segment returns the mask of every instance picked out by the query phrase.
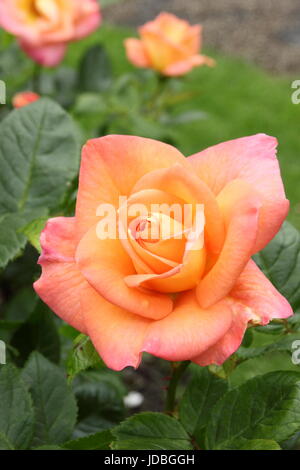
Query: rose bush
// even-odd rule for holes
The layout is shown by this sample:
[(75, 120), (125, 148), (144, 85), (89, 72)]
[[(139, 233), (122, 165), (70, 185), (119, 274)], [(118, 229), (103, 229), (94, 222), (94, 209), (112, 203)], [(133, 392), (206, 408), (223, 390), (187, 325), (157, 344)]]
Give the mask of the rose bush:
[(213, 66), (215, 62), (213, 59), (199, 53), (201, 46), (201, 38), (202, 30), (200, 25), (191, 26), (187, 21), (178, 18), (172, 14), (163, 12), (154, 20), (147, 23), (138, 29), (141, 39), (129, 38), (125, 40), (125, 44), (128, 60), (138, 67), (147, 68), (152, 68), (167, 76), (179, 76), (185, 74), (197, 66), (206, 65)]
[(88, 35), (92, 32), (99, 26), (101, 19), (99, 7), (97, 0), (87, 0), (83, 1), (77, 0), (2, 0), (0, 3), (0, 26), (2, 27), (17, 37), (23, 50), (34, 60), (39, 63), (46, 66), (55, 66), (64, 58), (68, 42), (80, 39)]
[[(89, 141), (83, 150), (75, 218), (50, 218), (41, 236), (42, 254), (39, 261), (42, 267), (42, 276), (34, 285), (36, 292), (61, 318), (90, 337), (103, 360), (111, 369), (120, 370), (127, 366), (138, 367), (143, 351), (171, 361), (191, 360), (199, 365), (221, 364), (239, 347), (248, 324), (267, 324), (272, 318), (288, 318), (292, 313), (289, 303), (272, 285), (251, 259), (252, 255), (263, 248), (277, 233), (288, 212), (289, 203), (286, 199), (276, 156), (276, 138), (260, 134), (220, 144), (187, 158), (172, 146), (157, 141), (131, 136), (109, 136)], [(118, 218), (115, 222), (117, 236), (101, 239), (97, 230), (101, 217), (96, 213), (101, 204), (109, 204), (118, 208)], [(150, 213), (154, 202), (166, 208), (175, 203), (180, 205), (189, 204), (192, 209), (191, 226), (187, 228), (165, 211)], [(130, 214), (130, 207), (140, 202), (150, 208), (146, 216), (136, 217)], [(193, 230), (199, 204), (203, 209), (197, 231)], [(154, 227), (159, 235), (155, 240), (147, 238), (148, 229)], [(193, 238), (175, 237), (179, 232), (193, 233)], [(128, 196), (127, 204), (119, 207), (119, 196)], [(168, 236), (163, 235), (165, 226), (172, 226)], [(128, 230), (123, 226), (124, 216), (128, 221)]]

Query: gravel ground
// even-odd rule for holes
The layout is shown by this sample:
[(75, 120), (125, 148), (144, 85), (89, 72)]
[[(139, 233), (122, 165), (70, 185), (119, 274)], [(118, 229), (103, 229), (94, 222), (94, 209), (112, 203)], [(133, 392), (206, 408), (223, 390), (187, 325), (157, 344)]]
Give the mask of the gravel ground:
[(300, 74), (300, 4), (299, 0), (203, 0), (126, 0), (125, 2), (107, 8), (105, 15), (107, 20), (113, 24), (137, 26), (151, 19), (161, 11), (172, 12), (195, 23), (201, 23), (204, 28), (204, 42), (205, 46), (225, 53), (244, 58), (275, 73), (294, 75)]

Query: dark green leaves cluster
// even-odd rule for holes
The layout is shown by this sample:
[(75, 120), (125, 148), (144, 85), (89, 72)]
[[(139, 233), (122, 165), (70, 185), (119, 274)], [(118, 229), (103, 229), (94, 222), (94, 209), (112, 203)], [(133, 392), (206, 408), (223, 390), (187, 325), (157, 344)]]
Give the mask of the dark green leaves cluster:
[(113, 430), (114, 441), (112, 447), (117, 450), (189, 450), (193, 448), (188, 435), (181, 424), (174, 418), (158, 413), (145, 412), (134, 416), (125, 421)]
[(0, 372), (0, 394), (1, 398), (0, 407), (0, 445), (2, 450), (13, 449), (26, 449), (30, 444), (34, 434), (34, 412), (32, 403), (32, 399), (26, 388), (25, 382), (21, 379), (19, 371), (14, 366), (2, 366)]
[(22, 372), (11, 365), (2, 366), (0, 373), (0, 388), (1, 392), (0, 415), (0, 434), (2, 438), (2, 447), (18, 449), (25, 449), (36, 446), (52, 444), (59, 444), (70, 438), (75, 424), (77, 411), (75, 399), (67, 385), (63, 373), (58, 366), (51, 363), (38, 353), (33, 353)]
[(207, 447), (211, 449), (223, 449), (236, 447), (237, 443), (245, 443), (244, 438), (249, 441), (258, 440), (270, 440), (281, 443), (293, 436), (299, 430), (300, 418), (299, 402), (300, 398), (300, 374), (291, 372), (274, 372), (264, 375), (255, 377), (238, 388), (232, 390), (222, 397), (213, 410), (212, 416), (207, 426), (206, 437)]
[(77, 84), (77, 93), (74, 105), (71, 110), (74, 117), (80, 126), (88, 135), (123, 134), (128, 134), (154, 138), (169, 142), (176, 140), (176, 136), (172, 129), (174, 125), (179, 125), (198, 122), (206, 118), (206, 114), (199, 110), (179, 112), (173, 112), (173, 106), (191, 98), (188, 93), (182, 93), (182, 82), (178, 80), (166, 80), (163, 84), (155, 72), (148, 70), (140, 70), (124, 74), (117, 78), (114, 77), (111, 61), (104, 47), (100, 43), (92, 45), (80, 59)]
[[(7, 263), (20, 253), (26, 242), (26, 234), (30, 239), (33, 235), (33, 227), (29, 231), (28, 224), (42, 217), (42, 222), (37, 222), (36, 232), (39, 232), (49, 212), (56, 211), (78, 169), (79, 157), (77, 140), (72, 120), (60, 106), (48, 99), (42, 99), (29, 106), (12, 112), (1, 122), (0, 131), (0, 221), (1, 225), (0, 244), (0, 267), (4, 267)], [(28, 228), (22, 231), (23, 226)]]
[(256, 262), (277, 289), (287, 298), (296, 312), (300, 307), (300, 232), (288, 222), (285, 222), (276, 237), (259, 253), (255, 257)]
[(119, 379), (106, 369), (102, 373), (92, 372), (77, 376), (73, 386), (67, 383), (67, 379), (62, 368), (47, 359), (38, 352), (34, 352), (30, 356), (23, 369), (18, 369), (12, 364), (2, 365), (0, 369), (0, 450), (19, 449), (63, 449), (67, 450), (84, 449), (108, 449), (113, 439), (110, 429), (124, 418), (124, 409), (123, 398), (126, 391)]

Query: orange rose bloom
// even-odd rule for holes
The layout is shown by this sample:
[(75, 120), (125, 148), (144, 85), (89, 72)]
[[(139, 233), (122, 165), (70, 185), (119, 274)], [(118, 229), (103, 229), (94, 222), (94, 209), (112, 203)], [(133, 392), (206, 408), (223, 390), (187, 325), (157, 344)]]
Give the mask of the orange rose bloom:
[[(252, 255), (263, 248), (277, 233), (288, 212), (289, 204), (285, 196), (276, 155), (276, 139), (260, 134), (223, 143), (187, 158), (172, 146), (157, 141), (131, 136), (109, 136), (89, 141), (83, 149), (75, 218), (60, 217), (49, 220), (41, 236), (42, 254), (39, 261), (42, 267), (42, 276), (34, 285), (36, 292), (62, 319), (89, 336), (108, 367), (119, 370), (127, 366), (138, 367), (143, 351), (171, 361), (191, 360), (200, 365), (221, 364), (239, 347), (248, 323), (265, 325), (273, 318), (285, 318), (293, 314), (289, 303), (272, 285), (251, 259)], [(176, 209), (187, 209), (184, 219)], [(103, 237), (107, 223), (110, 231)]]
[(141, 39), (130, 38), (125, 41), (126, 52), (128, 58), (135, 66), (145, 68), (152, 68), (167, 76), (179, 76), (185, 74), (197, 66), (206, 65), (212, 66), (215, 64), (214, 60), (199, 53), (201, 46), (201, 36), (202, 30), (200, 25), (191, 26), (188, 22), (177, 18), (175, 15), (167, 13), (161, 13), (155, 20), (147, 23), (138, 29)]

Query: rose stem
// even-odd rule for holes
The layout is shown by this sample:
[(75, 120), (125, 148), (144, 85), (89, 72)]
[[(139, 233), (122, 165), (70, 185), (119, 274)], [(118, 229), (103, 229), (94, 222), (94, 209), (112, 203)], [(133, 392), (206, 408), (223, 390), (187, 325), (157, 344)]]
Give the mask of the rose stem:
[(33, 71), (32, 81), (33, 85), (33, 91), (37, 93), (40, 93), (40, 86), (42, 67), (40, 64), (36, 63), (35, 63)]
[(190, 363), (190, 361), (184, 361), (179, 363), (171, 362), (172, 372), (168, 388), (167, 389), (167, 393), (165, 409), (165, 413), (169, 414), (173, 414), (175, 410), (176, 400), (176, 396), (177, 386), (183, 374)]

